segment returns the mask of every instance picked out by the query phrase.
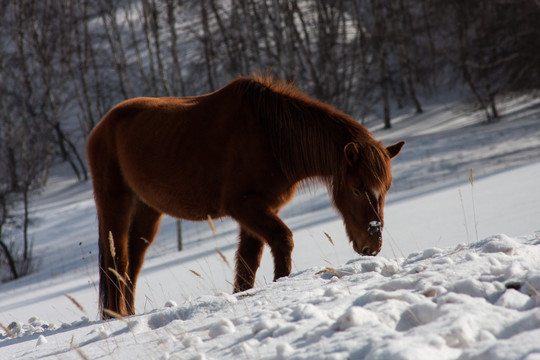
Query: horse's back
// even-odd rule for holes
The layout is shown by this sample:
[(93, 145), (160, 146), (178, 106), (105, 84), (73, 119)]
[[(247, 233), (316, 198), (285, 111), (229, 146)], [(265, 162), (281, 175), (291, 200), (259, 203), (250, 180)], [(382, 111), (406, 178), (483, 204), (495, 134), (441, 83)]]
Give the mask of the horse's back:
[(280, 171), (269, 150), (268, 141), (264, 136), (260, 123), (253, 116), (253, 111), (236, 96), (219, 92), (200, 97), (184, 98), (138, 98), (124, 101), (111, 110), (96, 127), (91, 137), (101, 138), (101, 152), (105, 152), (117, 162), (125, 181), (135, 193), (149, 205), (173, 216), (195, 220), (206, 219), (208, 215), (215, 217), (226, 215), (230, 203), (247, 194), (265, 193), (270, 180), (276, 182)]

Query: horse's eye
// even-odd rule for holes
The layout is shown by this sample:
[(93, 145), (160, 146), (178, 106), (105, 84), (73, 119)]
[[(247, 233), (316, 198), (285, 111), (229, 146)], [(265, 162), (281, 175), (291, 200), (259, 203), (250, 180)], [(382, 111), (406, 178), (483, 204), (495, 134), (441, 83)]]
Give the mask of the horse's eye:
[(360, 196), (360, 191), (358, 189), (354, 188), (353, 189), (353, 194), (356, 196)]

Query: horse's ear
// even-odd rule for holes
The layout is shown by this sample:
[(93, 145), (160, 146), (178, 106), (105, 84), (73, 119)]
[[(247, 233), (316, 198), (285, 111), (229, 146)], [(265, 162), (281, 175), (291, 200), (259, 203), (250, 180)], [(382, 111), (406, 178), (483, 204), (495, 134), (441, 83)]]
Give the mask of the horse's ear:
[(398, 155), (405, 143), (404, 141), (400, 141), (400, 142), (394, 144), (387, 147), (386, 149), (390, 157), (390, 158), (394, 158), (397, 154)]
[(356, 164), (358, 160), (359, 153), (359, 149), (357, 144), (353, 142), (349, 142), (344, 148), (344, 151), (345, 157), (349, 165), (352, 166), (356, 165)]

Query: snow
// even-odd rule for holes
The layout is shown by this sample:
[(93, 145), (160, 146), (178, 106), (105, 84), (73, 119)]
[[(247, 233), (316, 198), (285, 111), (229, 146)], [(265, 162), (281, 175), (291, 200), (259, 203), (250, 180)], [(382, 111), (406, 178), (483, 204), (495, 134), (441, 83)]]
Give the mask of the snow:
[[(314, 185), (299, 193), (281, 215), (294, 232), (293, 274), (272, 283), (273, 267), (270, 253), (266, 250), (254, 290), (231, 295), (237, 227), (231, 220), (215, 221), (215, 234), (207, 223), (184, 223), (184, 251), (176, 252), (174, 219), (165, 218), (157, 241), (149, 250), (137, 290), (137, 316), (100, 322), (97, 317), (97, 225), (90, 186), (56, 174), (44, 193), (34, 199), (33, 213), (36, 220), (32, 230), (40, 271), (13, 282), (0, 284), (0, 359), (237, 359), (540, 359), (540, 199), (540, 126), (537, 99), (522, 97), (506, 101), (502, 106), (504, 117), (496, 124), (478, 125), (478, 114), (454, 110), (457, 104), (427, 105), (425, 114), (415, 115), (405, 112), (396, 118), (394, 131), (383, 132), (377, 122), (367, 124), (377, 137), (388, 143), (403, 139), (408, 141), (393, 166), (394, 184), (385, 204), (384, 248), (377, 257), (358, 257), (353, 251), (339, 217), (331, 206), (325, 188)], [(474, 182), (468, 179), (473, 167)]]
[(540, 344), (531, 340), (540, 336), (540, 298), (536, 286), (540, 286), (540, 239), (534, 236), (511, 238), (505, 235), (497, 235), (481, 241), (444, 250), (434, 248), (411, 254), (405, 259), (390, 259), (382, 257), (354, 259), (333, 269), (314, 267), (296, 273), (287, 278), (236, 296), (225, 294), (203, 295), (181, 305), (161, 308), (128, 319), (103, 322), (87, 320), (52, 330), (39, 319), (33, 319), (31, 323), (14, 326), (10, 329), (16, 338), (2, 341), (9, 344), (4, 350), (13, 358), (36, 357), (77, 357), (76, 351), (89, 358), (170, 358), (174, 356), (191, 359), (261, 358), (266, 359), (434, 359), (475, 359), (479, 358), (500, 359), (522, 358), (535, 352), (540, 353)]

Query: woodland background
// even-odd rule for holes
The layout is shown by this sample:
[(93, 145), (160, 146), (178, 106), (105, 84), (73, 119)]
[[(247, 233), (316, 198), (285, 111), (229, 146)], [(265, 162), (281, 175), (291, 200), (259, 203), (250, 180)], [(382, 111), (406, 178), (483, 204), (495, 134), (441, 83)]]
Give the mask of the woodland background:
[(392, 109), (410, 107), (422, 113), (422, 100), (434, 95), (457, 92), (484, 112), (487, 123), (498, 119), (497, 98), (537, 92), (540, 86), (540, 2), (529, 0), (302, 0), (42, 0), (0, 0), (0, 261), (15, 278), (32, 270), (31, 242), (28, 238), (30, 194), (45, 186), (52, 165), (65, 162), (81, 182), (89, 178), (83, 149), (86, 136), (103, 115), (118, 102), (135, 96), (181, 96), (202, 94), (216, 89), (238, 75), (267, 72), (278, 78), (294, 82), (309, 95), (335, 106), (361, 121), (367, 116), (379, 117), (387, 129), (391, 128)]

